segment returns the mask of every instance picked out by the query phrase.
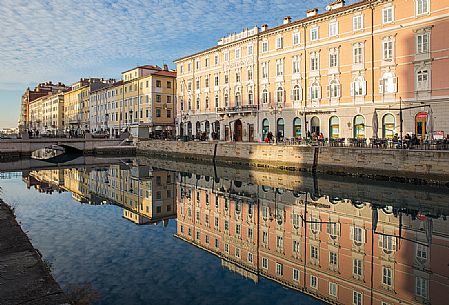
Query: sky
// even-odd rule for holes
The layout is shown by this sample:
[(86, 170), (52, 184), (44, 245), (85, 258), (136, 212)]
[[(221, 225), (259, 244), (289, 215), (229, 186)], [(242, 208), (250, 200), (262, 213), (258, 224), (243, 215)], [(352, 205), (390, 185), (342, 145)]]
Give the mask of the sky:
[(239, 32), (243, 29), (266, 24), (272, 27), (282, 24), (283, 17), (291, 16), (293, 20), (304, 18), (307, 9), (318, 7), (322, 13), (332, 0), (234, 0), (228, 1), (192, 0), (86, 0), (81, 2), (70, 0), (0, 0), (0, 128), (16, 127), (19, 113), (21, 96), (27, 87), (32, 87), (41, 82), (62, 82), (69, 86), (81, 78), (96, 77), (120, 79), (122, 72), (138, 65), (151, 64), (163, 65), (165, 63), (174, 68), (173, 60), (216, 45), (218, 40), (232, 32)]

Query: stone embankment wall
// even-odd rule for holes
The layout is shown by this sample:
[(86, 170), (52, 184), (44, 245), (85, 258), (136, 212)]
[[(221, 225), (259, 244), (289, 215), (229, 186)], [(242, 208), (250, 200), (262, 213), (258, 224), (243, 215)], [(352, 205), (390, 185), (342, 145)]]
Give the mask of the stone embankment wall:
[(449, 151), (433, 151), (361, 148), (351, 147), (321, 147), (272, 145), (261, 143), (231, 143), (163, 141), (152, 140), (138, 142), (137, 154), (141, 155), (165, 157), (172, 159), (192, 160), (202, 162), (213, 162), (238, 166), (271, 168), (300, 171), (313, 171), (330, 174), (363, 176), (378, 179), (426, 183), (449, 184)]

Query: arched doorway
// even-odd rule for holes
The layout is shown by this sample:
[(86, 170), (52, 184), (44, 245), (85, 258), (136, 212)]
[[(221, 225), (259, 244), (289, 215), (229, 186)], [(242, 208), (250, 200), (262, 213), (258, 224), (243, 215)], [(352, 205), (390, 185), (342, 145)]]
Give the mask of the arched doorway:
[(311, 120), (311, 131), (312, 135), (314, 132), (316, 136), (319, 136), (320, 132), (320, 122), (318, 117), (314, 116)]
[(386, 114), (383, 118), (383, 128), (382, 126), (383, 134), (383, 138), (393, 139), (395, 132), (395, 119), (393, 115), (391, 114)]
[(293, 120), (293, 136), (296, 138), (301, 138), (302, 133), (301, 128), (301, 119), (297, 117)]
[(201, 134), (201, 124), (198, 120), (196, 123), (196, 135), (198, 138)]
[(356, 115), (354, 119), (354, 138), (365, 138), (365, 118), (361, 115)]
[(339, 118), (336, 116), (332, 116), (329, 121), (329, 138), (339, 138), (339, 133), (340, 135), (339, 128)]
[(234, 126), (234, 141), (240, 142), (241, 141), (242, 141), (243, 132), (242, 131), (242, 123), (240, 119), (239, 119), (235, 121)]
[(205, 123), (205, 127), (206, 137), (209, 138), (210, 132), (210, 125), (209, 121), (206, 121)]
[(417, 137), (422, 140), (426, 138), (426, 134), (427, 132), (426, 128), (427, 124), (427, 120), (428, 116), (427, 112), (420, 112), (416, 115), (415, 120), (415, 132)]
[(279, 118), (277, 121), (277, 140), (280, 141), (284, 139), (284, 129), (285, 125), (284, 120), (283, 118)]
[(219, 140), (220, 138), (220, 123), (219, 121), (215, 121), (214, 126), (214, 131), (215, 135), (214, 140)]
[(189, 137), (193, 136), (192, 135), (192, 123), (189, 121), (187, 124), (187, 132)]
[(264, 142), (267, 137), (269, 130), (269, 123), (268, 119), (265, 118), (262, 123), (262, 139)]

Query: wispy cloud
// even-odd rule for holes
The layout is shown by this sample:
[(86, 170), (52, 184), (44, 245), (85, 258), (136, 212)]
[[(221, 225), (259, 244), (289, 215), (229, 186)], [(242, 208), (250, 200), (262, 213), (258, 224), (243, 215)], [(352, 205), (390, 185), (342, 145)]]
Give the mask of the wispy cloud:
[(0, 36), (0, 93), (7, 83), (17, 83), (26, 84), (49, 80), (71, 82), (80, 77), (88, 76), (117, 77), (121, 71), (137, 64), (153, 63), (157, 64), (166, 63), (171, 64), (173, 59), (215, 45), (219, 38), (231, 32), (238, 32), (243, 28), (267, 23), (271, 26), (280, 24), (284, 16), (289, 15), (296, 19), (304, 16), (306, 9), (313, 7), (324, 8), (331, 0), (290, 1), (284, 0), (237, 0), (221, 1), (199, 0), (106, 0), (102, 1), (42, 0), (2, 0), (0, 7), (0, 28), (2, 32)]

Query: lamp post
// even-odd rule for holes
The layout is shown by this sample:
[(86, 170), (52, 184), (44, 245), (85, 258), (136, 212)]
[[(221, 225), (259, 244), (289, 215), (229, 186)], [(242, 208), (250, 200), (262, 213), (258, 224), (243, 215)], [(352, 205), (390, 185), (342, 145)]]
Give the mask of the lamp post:
[(131, 126), (133, 122), (133, 118), (132, 113), (133, 115), (133, 110), (129, 110), (129, 118), (128, 123), (129, 121), (128, 127), (132, 127)]
[(105, 121), (106, 129), (108, 136), (108, 138), (110, 134), (108, 126), (108, 121), (109, 115), (107, 112), (105, 115)]

